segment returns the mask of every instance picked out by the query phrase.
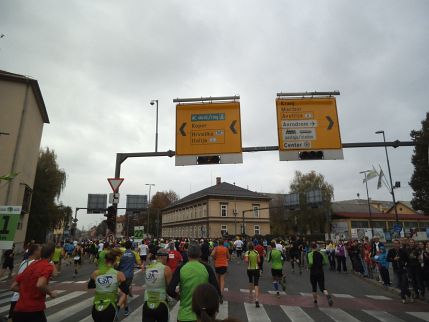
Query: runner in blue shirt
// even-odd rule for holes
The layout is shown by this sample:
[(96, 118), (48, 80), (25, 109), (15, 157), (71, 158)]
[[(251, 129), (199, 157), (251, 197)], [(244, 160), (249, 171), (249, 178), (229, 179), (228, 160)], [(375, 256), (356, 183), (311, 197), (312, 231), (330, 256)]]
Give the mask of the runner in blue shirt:
[[(125, 244), (126, 251), (125, 251), (120, 260), (119, 267), (119, 272), (120, 270), (124, 274), (126, 278), (126, 282), (125, 282), (129, 289), (131, 289), (132, 282), (134, 275), (134, 268), (137, 263), (137, 260), (134, 253), (131, 251), (132, 245), (131, 241), (126, 241)], [(129, 315), (129, 311), (127, 301), (125, 304), (124, 315), (127, 316)]]

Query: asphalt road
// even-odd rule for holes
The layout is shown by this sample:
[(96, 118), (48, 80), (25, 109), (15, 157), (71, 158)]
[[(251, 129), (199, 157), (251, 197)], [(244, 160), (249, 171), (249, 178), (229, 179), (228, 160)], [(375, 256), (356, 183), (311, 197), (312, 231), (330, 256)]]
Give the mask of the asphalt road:
[[(227, 316), (235, 317), (243, 321), (256, 321), (260, 322), (271, 321), (300, 321), (304, 322), (319, 321), (351, 322), (364, 321), (387, 321), (391, 322), (412, 321), (429, 321), (429, 306), (425, 303), (402, 304), (397, 294), (391, 293), (380, 286), (369, 283), (351, 273), (325, 272), (326, 286), (329, 292), (333, 294), (334, 306), (330, 309), (325, 298), (320, 297), (318, 307), (313, 304), (308, 272), (304, 270), (302, 274), (291, 272), (290, 263), (285, 263), (285, 271), (287, 275), (287, 287), (286, 294), (282, 294), (280, 298), (267, 292), (273, 291), (269, 264), (265, 263), (265, 271), (260, 281), (261, 294), (259, 298), (262, 307), (256, 309), (254, 304), (249, 302), (247, 290), (248, 286), (245, 263), (235, 259), (230, 264), (227, 275), (224, 295), (225, 301), (220, 308), (219, 317), (223, 318)], [(90, 316), (93, 291), (87, 290), (86, 286), (90, 273), (95, 269), (95, 265), (85, 263), (76, 278), (72, 278), (73, 272), (72, 266), (64, 266), (60, 275), (54, 278), (52, 287), (61, 292), (58, 298), (47, 300), (47, 312), (48, 321), (92, 321)], [(131, 316), (124, 318), (122, 311), (118, 319), (131, 322), (141, 321), (141, 308), (143, 301), (144, 284), (142, 272), (137, 272), (134, 281), (134, 295), (130, 304)], [(2, 281), (0, 285), (0, 315), (5, 316), (8, 310), (10, 294), (7, 289), (10, 281)], [(171, 321), (175, 321), (177, 314), (178, 304), (171, 308)]]

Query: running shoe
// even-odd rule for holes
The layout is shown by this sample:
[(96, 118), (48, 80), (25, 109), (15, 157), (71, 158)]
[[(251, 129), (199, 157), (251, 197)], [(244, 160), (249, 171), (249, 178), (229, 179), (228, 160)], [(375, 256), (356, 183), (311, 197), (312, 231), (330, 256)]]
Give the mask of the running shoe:
[(223, 297), (221, 294), (219, 298), (219, 303), (222, 304), (223, 304)]
[(332, 295), (327, 295), (328, 302), (329, 306), (332, 306), (333, 304), (333, 300), (331, 296)]
[(279, 297), (280, 299), (280, 294), (278, 290), (276, 293), (278, 299)]
[(256, 308), (259, 308), (260, 306), (259, 302), (257, 301), (255, 301), (255, 304)]
[(406, 300), (406, 299), (402, 299), (401, 301), (404, 305), (405, 304), (407, 303)]
[(128, 316), (129, 314), (129, 308), (127, 307), (125, 307), (124, 312), (124, 316)]

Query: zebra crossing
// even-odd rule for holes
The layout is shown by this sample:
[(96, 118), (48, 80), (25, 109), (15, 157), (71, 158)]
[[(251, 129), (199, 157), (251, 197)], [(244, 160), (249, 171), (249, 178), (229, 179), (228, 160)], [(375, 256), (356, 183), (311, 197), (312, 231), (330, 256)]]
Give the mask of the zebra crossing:
[[(244, 322), (264, 322), (277, 321), (308, 322), (323, 321), (346, 322), (376, 321), (385, 322), (403, 322), (412, 320), (414, 322), (429, 321), (429, 312), (391, 312), (371, 310), (356, 310), (340, 308), (316, 307), (310, 308), (306, 307), (283, 305), (273, 305), (261, 304), (261, 308), (256, 308), (254, 304), (246, 302), (242, 303), (228, 301), (224, 301), (219, 308), (218, 319), (223, 319), (229, 316), (230, 312), (236, 312), (230, 314)], [(91, 309), (93, 298), (90, 293), (83, 291), (72, 291), (58, 290), (58, 297), (51, 299), (47, 299), (46, 304), (47, 308), (46, 315), (49, 322), (71, 321), (88, 322), (92, 322)], [(129, 305), (131, 313), (128, 317), (124, 317), (123, 314), (119, 314), (119, 320), (127, 322), (140, 322), (142, 319), (142, 304), (143, 300), (142, 295), (136, 295), (132, 298), (129, 298)], [(5, 316), (9, 309), (9, 302), (11, 295), (11, 291), (0, 291), (0, 315)], [(177, 317), (180, 303), (176, 303), (170, 309), (170, 321), (177, 321)], [(240, 316), (237, 312), (244, 312)]]

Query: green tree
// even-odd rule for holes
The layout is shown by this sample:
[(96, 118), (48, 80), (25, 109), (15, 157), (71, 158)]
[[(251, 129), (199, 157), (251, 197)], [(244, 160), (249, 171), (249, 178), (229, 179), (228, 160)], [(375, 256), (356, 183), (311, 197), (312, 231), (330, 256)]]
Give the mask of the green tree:
[(149, 207), (149, 226), (148, 232), (152, 233), (161, 232), (162, 219), (160, 214), (162, 209), (167, 207), (178, 200), (179, 200), (178, 194), (172, 190), (167, 191), (159, 191), (152, 197), (150, 206)]
[[(296, 210), (289, 212), (288, 220), (294, 227), (296, 232), (303, 233), (323, 233), (327, 231), (327, 218), (331, 208), (331, 200), (333, 199), (334, 189), (332, 185), (327, 182), (322, 174), (319, 174), (314, 171), (304, 174), (300, 171), (296, 171), (295, 176), (290, 186), (290, 193), (299, 193), (300, 203), (299, 210)], [(316, 207), (307, 203), (307, 198), (306, 193), (313, 190), (320, 190), (322, 195), (322, 204)]]
[(72, 212), (71, 208), (61, 204), (57, 204), (57, 200), (66, 185), (66, 174), (64, 170), (60, 169), (57, 161), (57, 157), (53, 149), (46, 148), (45, 150), (41, 150), (39, 156), (36, 172), (34, 187), (26, 238), (28, 240), (36, 240), (36, 242), (45, 242), (48, 231), (58, 227), (63, 223), (66, 223), (71, 218)]
[(411, 203), (414, 209), (423, 211), (424, 213), (429, 214), (429, 152), (428, 148), (429, 140), (429, 111), (426, 115), (426, 119), (421, 122), (422, 126), (421, 130), (413, 130), (410, 134), (413, 141), (417, 143), (412, 158), (412, 163), (414, 166), (414, 172), (409, 183), (414, 191)]

